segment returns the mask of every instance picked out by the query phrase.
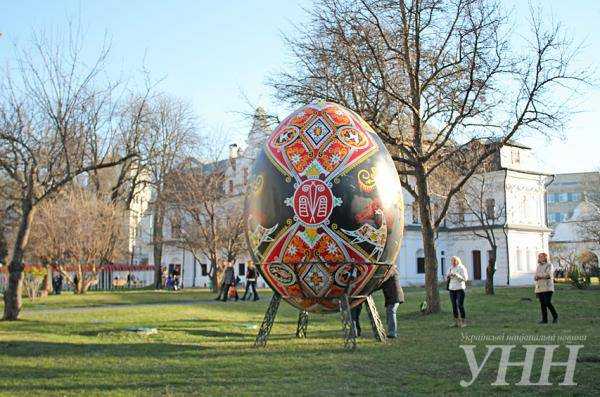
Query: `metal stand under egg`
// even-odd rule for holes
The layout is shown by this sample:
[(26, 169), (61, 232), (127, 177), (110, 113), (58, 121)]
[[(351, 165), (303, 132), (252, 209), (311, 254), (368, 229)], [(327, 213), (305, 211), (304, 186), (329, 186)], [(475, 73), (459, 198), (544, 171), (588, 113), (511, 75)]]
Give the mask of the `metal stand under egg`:
[[(349, 350), (354, 350), (357, 346), (357, 331), (351, 314), (349, 294), (345, 293), (340, 299), (340, 309), (343, 335), (344, 339), (344, 347)], [(254, 347), (265, 347), (266, 345), (282, 298), (280, 294), (274, 293), (271, 299), (258, 333), (254, 343)], [(375, 339), (381, 342), (386, 343), (385, 331), (372, 296), (367, 296), (366, 301), (367, 309)], [(296, 337), (303, 338), (307, 338), (308, 316), (308, 311), (300, 311), (297, 324)]]

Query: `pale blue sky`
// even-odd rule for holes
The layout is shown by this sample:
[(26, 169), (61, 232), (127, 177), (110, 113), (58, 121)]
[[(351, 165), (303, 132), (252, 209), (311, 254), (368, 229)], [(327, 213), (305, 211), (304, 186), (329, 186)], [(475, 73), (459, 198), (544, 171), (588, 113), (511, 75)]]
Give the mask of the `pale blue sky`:
[[(159, 1), (78, 0), (30, 1), (0, 1), (0, 62), (4, 63), (11, 55), (13, 42), (20, 43), (27, 40), (32, 29), (55, 28), (65, 23), (67, 17), (80, 15), (86, 30), (86, 42), (90, 50), (98, 48), (107, 31), (112, 41), (111, 72), (133, 75), (145, 63), (155, 79), (164, 78), (159, 89), (192, 101), (206, 128), (219, 128), (230, 134), (233, 140), (244, 140), (249, 122), (236, 113), (250, 111), (241, 93), (246, 93), (251, 102), (262, 105), (282, 115), (286, 113), (285, 108), (272, 102), (270, 89), (263, 84), (269, 73), (279, 70), (289, 60), (281, 38), (281, 32), (292, 32), (291, 22), (301, 26), (305, 17), (301, 7), (310, 7), (310, 1), (285, 0)], [(527, 144), (534, 146), (545, 172), (570, 172), (590, 170), (600, 166), (600, 92), (597, 87), (587, 91), (581, 106), (582, 112), (574, 116), (569, 128), (566, 141), (526, 140)], [(590, 0), (548, 1), (540, 3), (566, 26), (577, 39), (585, 41), (587, 45), (581, 56), (581, 63), (589, 65), (600, 65), (600, 2)], [(506, 0), (507, 7), (515, 6), (516, 14), (520, 15), (527, 11), (527, 1)]]

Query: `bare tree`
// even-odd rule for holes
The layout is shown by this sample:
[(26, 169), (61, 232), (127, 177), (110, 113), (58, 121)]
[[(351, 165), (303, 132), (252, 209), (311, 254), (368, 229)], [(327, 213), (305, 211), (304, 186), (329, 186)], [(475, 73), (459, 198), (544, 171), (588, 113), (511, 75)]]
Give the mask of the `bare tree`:
[[(435, 242), (436, 231), (444, 219), (452, 200), (481, 163), (508, 141), (524, 131), (545, 134), (561, 129), (570, 107), (554, 99), (558, 89), (562, 92), (587, 79), (588, 74), (571, 68), (577, 50), (558, 25), (545, 27), (541, 18), (532, 11), (530, 39), (511, 43), (510, 20), (496, 1), (470, 0), (414, 0), (410, 1), (372, 0), (325, 0), (315, 3), (310, 12), (311, 20), (302, 26), (297, 35), (286, 40), (294, 58), (294, 70), (276, 75), (271, 81), (279, 99), (296, 104), (318, 98), (338, 102), (362, 115), (385, 142), (397, 164), (403, 187), (418, 203), (425, 260), (427, 313), (439, 312), (438, 270)], [(432, 184), (441, 169), (450, 162), (461, 177), (437, 187)], [(477, 156), (466, 150), (472, 142), (486, 138), (491, 144)], [(436, 203), (431, 199), (436, 190)]]
[(553, 263), (557, 265), (557, 269), (563, 276), (563, 277), (569, 274), (573, 268), (577, 267), (578, 261), (578, 254), (568, 244), (562, 243), (554, 243), (550, 242), (550, 250), (552, 253), (552, 259)]
[(142, 157), (146, 160), (140, 166), (139, 171), (148, 173), (148, 181), (153, 190), (152, 208), (153, 212), (152, 233), (152, 240), (155, 271), (155, 288), (162, 288), (161, 266), (164, 238), (163, 233), (166, 211), (164, 195), (165, 187), (169, 177), (183, 161), (189, 158), (197, 148), (199, 142), (197, 132), (197, 121), (190, 104), (184, 101), (164, 95), (158, 95), (149, 103), (149, 118), (147, 122), (147, 136), (141, 141)]
[(244, 225), (244, 212), (242, 200), (239, 198), (231, 200), (226, 200), (223, 210), (226, 214), (221, 216), (221, 231), (223, 244), (222, 251), (227, 262), (235, 262), (242, 251), (246, 250), (246, 243), (243, 237)]
[(600, 249), (600, 173), (598, 173), (584, 186), (583, 201), (580, 215), (576, 221), (577, 229), (578, 234), (585, 240), (592, 242)]
[(505, 221), (506, 207), (504, 202), (498, 203), (494, 194), (499, 188), (492, 174), (486, 174), (481, 168), (479, 173), (475, 174), (455, 197), (455, 211), (450, 218), (453, 223), (470, 229), (475, 236), (486, 240), (489, 245), (489, 254), (486, 272), (485, 292), (489, 295), (494, 295), (494, 276), (496, 269), (496, 262), (498, 246), (496, 234), (501, 231)]
[(0, 190), (0, 264), (5, 265), (8, 257), (11, 231), (14, 229), (14, 219), (16, 216), (14, 202), (11, 200), (14, 195), (13, 189), (14, 185), (10, 180), (6, 178), (0, 172), (0, 186), (3, 186)]
[(225, 183), (228, 179), (227, 172), (229, 159), (219, 160), (222, 146), (217, 144), (215, 139), (206, 138), (204, 148), (205, 153), (210, 151), (210, 155), (206, 156), (207, 161), (203, 164), (190, 163), (171, 174), (169, 186), (165, 196), (171, 216), (176, 219), (180, 226), (181, 231), (173, 243), (191, 252), (197, 261), (201, 261), (206, 257), (210, 262), (209, 274), (211, 278), (213, 289), (217, 290), (219, 273), (219, 264), (224, 261), (231, 262), (235, 261), (238, 255), (245, 247), (243, 239), (243, 201), (241, 196), (233, 196), (226, 191)]
[[(75, 293), (82, 294), (98, 282), (98, 275), (103, 265), (123, 256), (126, 250), (127, 241), (123, 224), (123, 208), (80, 188), (74, 187), (53, 200), (46, 201), (40, 205), (32, 225), (27, 255), (53, 265), (65, 278), (68, 282), (74, 284)], [(73, 269), (76, 277), (72, 276)]]
[(115, 150), (112, 144), (118, 115), (118, 83), (103, 80), (103, 73), (109, 52), (108, 45), (103, 46), (90, 64), (82, 60), (82, 37), (79, 30), (72, 28), (65, 36), (38, 35), (34, 34), (31, 47), (17, 51), (15, 69), (7, 68), (3, 73), (0, 91), (0, 171), (18, 187), (14, 199), (17, 204), (19, 219), (10, 256), (8, 286), (4, 296), (4, 320), (16, 320), (20, 312), (25, 250), (34, 213), (39, 204), (54, 196), (77, 177), (97, 169), (113, 167), (135, 156), (133, 152)]

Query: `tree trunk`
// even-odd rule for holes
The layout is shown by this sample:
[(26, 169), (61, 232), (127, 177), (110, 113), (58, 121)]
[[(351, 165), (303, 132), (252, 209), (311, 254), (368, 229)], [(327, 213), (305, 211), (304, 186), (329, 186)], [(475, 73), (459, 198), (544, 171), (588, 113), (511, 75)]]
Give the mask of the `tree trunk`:
[(162, 281), (162, 270), (161, 263), (162, 265), (163, 242), (162, 243), (163, 237), (164, 211), (157, 202), (157, 206), (154, 212), (153, 221), (153, 249), (154, 265), (155, 269), (154, 274), (154, 280), (155, 288), (159, 289), (163, 288)]
[(220, 287), (218, 280), (218, 264), (216, 260), (211, 260), (212, 273), (211, 274), (212, 292), (218, 292)]
[(76, 273), (76, 278), (77, 278), (76, 282), (74, 286), (74, 293), (80, 295), (78, 294), (83, 294), (83, 287), (84, 285), (83, 272), (80, 264)]
[(15, 241), (12, 256), (8, 268), (8, 283), (6, 291), (4, 293), (4, 312), (3, 319), (10, 321), (17, 320), (22, 306), (23, 273), (24, 267), (23, 259), (24, 255), (24, 251), (28, 240), (31, 223), (34, 212), (33, 204), (30, 198), (22, 201), (22, 208), (21, 219)]
[(40, 296), (42, 297), (46, 297), (51, 294), (53, 290), (52, 285), (52, 270), (50, 266), (45, 264), (46, 272), (42, 283), (42, 287), (40, 291)]
[(497, 250), (497, 246), (493, 245), (490, 252), (490, 256), (488, 260), (488, 264), (486, 270), (486, 274), (485, 293), (488, 295), (494, 295), (494, 278), (496, 258)]
[[(5, 235), (6, 231), (4, 227), (4, 219), (0, 219), (0, 263), (3, 267), (5, 265), (5, 261), (8, 255), (8, 243)], [(1, 214), (4, 216), (4, 213)]]
[(89, 279), (82, 282), (81, 290), (81, 294), (85, 294), (89, 289), (92, 285), (94, 285), (98, 282), (98, 278), (97, 274), (95, 274)]
[(432, 220), (430, 208), (430, 202), (426, 177), (423, 169), (419, 167), (416, 177), (418, 198), (419, 212), (421, 219), (421, 229), (425, 259), (425, 279), (426, 299), (427, 307), (425, 311), (428, 314), (435, 313), (439, 313), (441, 309), (438, 286), (438, 268), (436, 251), (435, 246), (435, 232)]

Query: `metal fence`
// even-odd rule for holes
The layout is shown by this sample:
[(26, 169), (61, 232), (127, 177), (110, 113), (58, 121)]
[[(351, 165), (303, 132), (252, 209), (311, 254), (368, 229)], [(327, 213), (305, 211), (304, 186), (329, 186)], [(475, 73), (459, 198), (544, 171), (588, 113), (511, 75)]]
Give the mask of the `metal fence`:
[[(127, 271), (114, 271), (116, 272), (100, 271), (97, 283), (89, 288), (90, 291), (114, 291), (132, 289), (137, 289), (152, 285), (153, 275), (153, 271), (140, 271), (134, 272), (134, 280), (128, 284), (127, 279)], [(8, 273), (0, 271), (0, 295), (4, 294), (7, 286), (7, 281)], [(61, 291), (65, 292), (74, 290), (74, 285), (63, 280)]]

